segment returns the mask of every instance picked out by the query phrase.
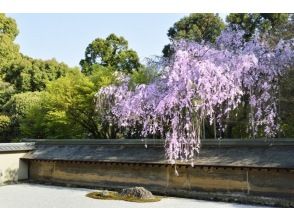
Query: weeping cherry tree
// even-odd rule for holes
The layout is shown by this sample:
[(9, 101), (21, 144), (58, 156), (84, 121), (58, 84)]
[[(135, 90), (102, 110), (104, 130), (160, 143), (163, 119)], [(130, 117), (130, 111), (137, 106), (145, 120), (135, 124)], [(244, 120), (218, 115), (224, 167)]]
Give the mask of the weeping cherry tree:
[(168, 62), (163, 62), (161, 76), (147, 85), (139, 85), (134, 89), (129, 89), (129, 81), (128, 77), (121, 77), (121, 85), (112, 85), (101, 89), (97, 94), (97, 109), (108, 109), (105, 113), (105, 120), (115, 121), (120, 127), (129, 128), (135, 127), (139, 124), (142, 128), (141, 133), (144, 138), (149, 135), (160, 134), (165, 138), (165, 150), (167, 159), (173, 164), (177, 160), (193, 162), (194, 155), (199, 153), (201, 130), (201, 125), (204, 119), (208, 119), (211, 124), (216, 123), (219, 130), (222, 131), (226, 129), (225, 119), (229, 117), (231, 112), (239, 106), (244, 95), (249, 97), (250, 112), (248, 126), (254, 138), (258, 130), (262, 129), (265, 136), (269, 138), (275, 137), (279, 130), (277, 109), (278, 79), (292, 65), (294, 56), (293, 47), (293, 40), (282, 41), (273, 49), (257, 36), (246, 42), (243, 37), (245, 33), (236, 26), (231, 26), (222, 32), (215, 44), (193, 42), (185, 40), (174, 41), (173, 47), (175, 52)]

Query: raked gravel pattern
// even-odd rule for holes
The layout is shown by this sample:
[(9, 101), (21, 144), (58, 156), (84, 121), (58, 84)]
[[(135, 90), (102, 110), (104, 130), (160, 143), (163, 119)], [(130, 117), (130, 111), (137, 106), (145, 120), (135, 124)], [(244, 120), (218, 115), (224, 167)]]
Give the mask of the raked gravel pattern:
[(246, 208), (257, 207), (255, 206), (245, 205), (230, 203), (205, 201), (192, 199), (170, 197), (164, 198), (160, 202), (146, 203), (138, 203), (122, 201), (108, 200), (97, 200), (89, 198), (85, 196), (87, 193), (96, 191), (92, 189), (80, 188), (74, 188), (33, 184), (21, 183), (23, 184), (8, 185), (0, 186), (0, 208), (77, 208), (148, 208)]

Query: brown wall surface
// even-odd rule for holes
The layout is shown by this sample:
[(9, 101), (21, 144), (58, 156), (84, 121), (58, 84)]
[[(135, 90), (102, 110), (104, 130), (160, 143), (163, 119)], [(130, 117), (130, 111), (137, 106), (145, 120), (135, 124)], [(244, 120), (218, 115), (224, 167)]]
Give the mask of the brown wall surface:
[(177, 167), (178, 177), (175, 173), (175, 167), (171, 165), (151, 165), (124, 163), (102, 163), (80, 162), (52, 161), (30, 160), (29, 176), (31, 180), (43, 181), (59, 183), (110, 188), (119, 188), (133, 186), (143, 186), (152, 191), (162, 194), (183, 196), (186, 197), (197, 197), (196, 194), (203, 193), (213, 197), (213, 193), (232, 196), (232, 195), (249, 196), (262, 196), (287, 199), (294, 205), (294, 170), (273, 169), (253, 168), (200, 167), (198, 166), (192, 167), (187, 165), (183, 166), (179, 165)]

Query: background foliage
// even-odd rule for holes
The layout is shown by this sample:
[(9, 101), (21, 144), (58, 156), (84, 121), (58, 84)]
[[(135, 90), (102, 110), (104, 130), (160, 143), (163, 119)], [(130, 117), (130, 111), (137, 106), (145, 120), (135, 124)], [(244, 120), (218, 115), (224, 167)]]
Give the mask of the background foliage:
[[(15, 141), (25, 138), (119, 138), (123, 137), (134, 138), (138, 137), (138, 133), (132, 133), (119, 129), (116, 124), (105, 123), (102, 119), (104, 112), (95, 110), (96, 99), (95, 95), (100, 88), (113, 84), (119, 83), (121, 73), (130, 78), (129, 85), (131, 89), (140, 84), (148, 84), (161, 73), (156, 67), (156, 62), (143, 65), (140, 61), (137, 53), (128, 47), (128, 41), (124, 38), (113, 33), (104, 39), (96, 37), (85, 49), (85, 55), (80, 62), (81, 68), (72, 68), (54, 59), (48, 60), (35, 59), (20, 53), (19, 48), (15, 41), (19, 31), (15, 20), (8, 17), (4, 14), (0, 14), (0, 142)], [(171, 43), (163, 47), (163, 57), (168, 60), (173, 52), (170, 46), (175, 40), (184, 39), (199, 42), (205, 41), (214, 44), (215, 40), (226, 26), (234, 24), (240, 25), (246, 33), (245, 39), (248, 40), (257, 33), (261, 33), (270, 44), (275, 46), (280, 39), (289, 39), (294, 37), (294, 14), (262, 14), (229, 14), (225, 22), (216, 14), (200, 14), (191, 14), (179, 20), (168, 30), (167, 34)], [(280, 87), (279, 104), (280, 119), (283, 130), (278, 136), (283, 137), (294, 137), (294, 70), (291, 70), (279, 80)], [(243, 106), (237, 109), (238, 117), (233, 111), (228, 124), (228, 130), (221, 136), (231, 138), (248, 138), (247, 126), (248, 100), (244, 97)], [(205, 138), (214, 138), (214, 127), (204, 122)]]

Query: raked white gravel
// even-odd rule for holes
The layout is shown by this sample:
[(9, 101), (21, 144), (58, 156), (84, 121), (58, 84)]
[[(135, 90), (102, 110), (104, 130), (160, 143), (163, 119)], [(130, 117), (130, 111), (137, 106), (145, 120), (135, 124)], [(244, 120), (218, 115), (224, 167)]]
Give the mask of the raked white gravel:
[(23, 184), (8, 185), (0, 186), (0, 208), (12, 207), (15, 208), (138, 208), (179, 208), (229, 208), (254, 207), (256, 206), (243, 205), (231, 203), (215, 202), (171, 197), (165, 198), (158, 202), (150, 203), (136, 203), (123, 201), (105, 200), (97, 200), (86, 197), (86, 194), (93, 191), (92, 189), (60, 187), (35, 184), (31, 184), (21, 183)]

